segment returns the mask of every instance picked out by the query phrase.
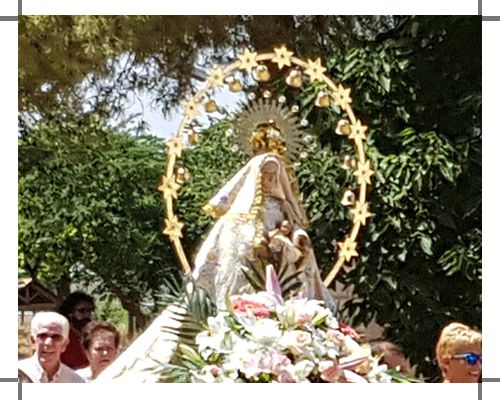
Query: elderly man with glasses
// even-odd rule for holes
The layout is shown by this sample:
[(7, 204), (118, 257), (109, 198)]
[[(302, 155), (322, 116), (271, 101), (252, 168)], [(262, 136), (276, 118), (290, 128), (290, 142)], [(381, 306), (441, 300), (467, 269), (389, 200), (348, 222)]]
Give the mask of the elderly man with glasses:
[(482, 333), (462, 323), (453, 322), (444, 327), (439, 338), (436, 349), (437, 360), (443, 376), (442, 383), (478, 383), (481, 378), (482, 372)]
[(68, 343), (69, 327), (69, 321), (63, 316), (54, 312), (40, 312), (35, 315), (32, 321), (31, 326), (32, 339), (35, 344), (35, 354), (30, 358), (23, 360), (18, 363), (18, 369), (20, 382), (45, 383), (84, 383), (84, 380), (71, 369), (61, 362), (61, 354), (65, 350)]

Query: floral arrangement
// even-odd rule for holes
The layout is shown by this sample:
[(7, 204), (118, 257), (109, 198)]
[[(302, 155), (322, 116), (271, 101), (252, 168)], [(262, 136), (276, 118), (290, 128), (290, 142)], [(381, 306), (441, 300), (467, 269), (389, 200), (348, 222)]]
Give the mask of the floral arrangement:
[(379, 358), (372, 355), (370, 345), (357, 343), (359, 336), (353, 328), (339, 322), (328, 308), (321, 301), (305, 299), (297, 295), (284, 302), (277, 282), (271, 277), (266, 285), (267, 290), (252, 294), (245, 294), (227, 297), (227, 310), (219, 310), (215, 315), (207, 318), (205, 329), (197, 334), (193, 346), (179, 343), (177, 365), (171, 363), (167, 369), (171, 373), (182, 368), (184, 379), (176, 381), (208, 383), (229, 382), (264, 383), (349, 382), (355, 383), (406, 382), (396, 371), (387, 371), (387, 365), (379, 365)]

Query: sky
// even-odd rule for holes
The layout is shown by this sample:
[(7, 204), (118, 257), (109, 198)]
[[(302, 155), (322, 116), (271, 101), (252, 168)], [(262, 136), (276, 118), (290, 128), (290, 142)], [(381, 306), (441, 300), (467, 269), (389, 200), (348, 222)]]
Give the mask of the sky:
[[(147, 125), (146, 133), (163, 138), (168, 139), (178, 131), (183, 117), (182, 113), (183, 109), (179, 106), (172, 108), (168, 115), (164, 115), (159, 106), (155, 106), (153, 94), (151, 94), (135, 91), (127, 93), (127, 99), (128, 103), (121, 118), (116, 118), (110, 121), (110, 126), (115, 126), (132, 115), (136, 114), (140, 114)], [(219, 106), (223, 107), (230, 112), (234, 112), (238, 107), (238, 103), (247, 97), (243, 92), (231, 93), (226, 85), (216, 89), (213, 94), (212, 98)], [(202, 48), (198, 54), (198, 59), (196, 63), (196, 69), (199, 75), (203, 75), (208, 76), (210, 67), (215, 69), (216, 65), (205, 65), (207, 57), (211, 52), (211, 48)], [(110, 78), (105, 78), (107, 84), (112, 83), (114, 76), (118, 77), (122, 72), (128, 62), (130, 54), (124, 54), (118, 58), (118, 63), (111, 62), (109, 66), (116, 66), (113, 71)], [(198, 91), (205, 87), (205, 82), (198, 79), (192, 79), (193, 88)], [(209, 122), (206, 112), (196, 118), (197, 122), (203, 125)], [(147, 69), (139, 65), (134, 68), (134, 72), (140, 75), (148, 73)], [(86, 91), (89, 99), (97, 94), (93, 88)], [(81, 82), (81, 88), (85, 90), (87, 79), (90, 75)], [(222, 115), (217, 112), (213, 112), (210, 117), (221, 117)]]
[[(136, 113), (143, 113), (144, 119), (150, 126), (147, 133), (167, 139), (177, 132), (182, 120), (182, 109), (178, 108), (172, 111), (171, 115), (165, 117), (159, 109), (155, 109), (151, 103), (151, 98), (145, 95), (134, 94), (131, 98), (130, 103), (126, 110), (126, 115), (130, 115)], [(241, 93), (232, 93), (226, 87), (216, 92), (213, 98), (219, 106), (222, 106), (232, 113), (238, 108), (238, 102), (244, 100), (246, 96)], [(208, 122), (206, 114), (196, 119), (202, 124)], [(222, 115), (217, 112), (210, 114), (215, 117)]]

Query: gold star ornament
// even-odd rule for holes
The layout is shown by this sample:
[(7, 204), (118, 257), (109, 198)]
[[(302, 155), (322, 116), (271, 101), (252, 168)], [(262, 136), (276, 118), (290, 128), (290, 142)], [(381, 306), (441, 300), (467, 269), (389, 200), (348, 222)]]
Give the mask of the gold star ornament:
[(333, 96), (335, 105), (339, 106), (340, 107), (344, 110), (346, 110), (349, 104), (353, 102), (350, 96), (351, 89), (349, 88), (344, 88), (342, 84), (338, 84), (338, 89), (335, 93), (334, 91)]
[(367, 203), (362, 203), (358, 201), (355, 207), (349, 210), (353, 215), (353, 221), (355, 224), (359, 222), (363, 225), (366, 225), (366, 219), (372, 216), (373, 215), (372, 213), (368, 211), (369, 204)]
[(368, 128), (367, 126), (361, 124), (361, 123), (358, 119), (355, 124), (350, 126), (350, 130), (351, 132), (349, 135), (349, 139), (353, 139), (355, 140), (357, 139), (366, 140), (366, 132)]
[(288, 51), (286, 47), (283, 45), (279, 48), (275, 48), (274, 50), (275, 54), (271, 61), (278, 64), (278, 68), (281, 69), (285, 66), (291, 66), (291, 56), (293, 55), (293, 51)]
[(352, 174), (357, 177), (357, 181), (360, 185), (365, 182), (368, 184), (371, 184), (371, 177), (374, 173), (374, 172), (371, 168), (370, 162), (369, 160), (363, 163), (359, 162), (358, 163), (358, 169)]
[(170, 196), (176, 199), (177, 199), (177, 195), (178, 191), (181, 187), (182, 186), (178, 184), (173, 176), (168, 179), (165, 175), (162, 178), (162, 183), (158, 188), (159, 191), (163, 192), (163, 197), (166, 198), (170, 197)]
[(225, 77), (225, 74), (222, 67), (218, 67), (209, 69), (210, 74), (208, 78), (209, 86), (212, 88), (223, 86)]
[(182, 157), (182, 152), (185, 147), (182, 141), (182, 138), (178, 136), (174, 136), (171, 140), (167, 141), (165, 145), (169, 148), (168, 152), (169, 154), (173, 154), (178, 158)]
[(242, 70), (245, 70), (248, 74), (252, 74), (251, 73), (252, 68), (255, 68), (258, 64), (256, 59), (258, 54), (256, 53), (258, 52), (252, 52), (247, 48), (246, 47), (243, 54), (241, 54), (237, 55), (241, 62), (238, 68)]
[(326, 70), (326, 68), (321, 65), (321, 59), (319, 58), (313, 62), (312, 60), (308, 59), (307, 61), (309, 65), (304, 72), (308, 75), (309, 75), (310, 79), (311, 82), (315, 81), (322, 82), (323, 80), (323, 74)]
[(353, 241), (348, 237), (347, 237), (344, 242), (338, 242), (338, 245), (340, 249), (340, 257), (346, 258), (345, 259), (348, 263), (352, 257), (356, 257), (360, 254), (356, 251), (357, 242)]
[(182, 102), (185, 108), (184, 115), (189, 118), (187, 119), (192, 119), (196, 116), (200, 115), (199, 107), (199, 103), (194, 96), (191, 96), (190, 98), (185, 101)]
[(176, 215), (170, 220), (165, 218), (165, 224), (166, 226), (163, 232), (163, 234), (168, 235), (170, 239), (172, 241), (183, 237), (182, 230), (184, 226), (184, 223), (180, 222), (178, 219)]

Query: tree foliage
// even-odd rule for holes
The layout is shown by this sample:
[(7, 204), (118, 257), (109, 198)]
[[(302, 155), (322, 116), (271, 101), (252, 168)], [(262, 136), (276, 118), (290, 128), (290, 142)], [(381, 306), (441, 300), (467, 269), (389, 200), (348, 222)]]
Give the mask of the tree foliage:
[(19, 263), (21, 271), (44, 281), (51, 287), (57, 287), (61, 278), (79, 282), (90, 281), (118, 297), (124, 306), (137, 320), (139, 326), (145, 324), (140, 304), (146, 301), (151, 302), (153, 293), (159, 289), (176, 262), (161, 232), (163, 220), (162, 200), (157, 189), (164, 163), (164, 147), (161, 140), (153, 137), (134, 137), (124, 134), (113, 134), (104, 130), (100, 121), (90, 117), (79, 122), (58, 120), (41, 123), (33, 133), (19, 140)]
[(276, 44), (287, 43), (305, 56), (320, 57), (330, 46), (343, 47), (360, 42), (361, 38), (374, 36), (376, 32), (387, 30), (393, 20), (388, 17), (359, 16), (23, 16), (19, 20), (19, 109), (28, 113), (68, 110), (72, 112), (91, 109), (104, 115), (120, 113), (123, 109), (130, 91), (147, 92), (155, 105), (166, 112), (172, 110), (193, 86), (193, 75), (204, 76), (203, 67), (225, 63), (234, 58), (236, 49), (251, 45), (260, 50), (271, 51)]

